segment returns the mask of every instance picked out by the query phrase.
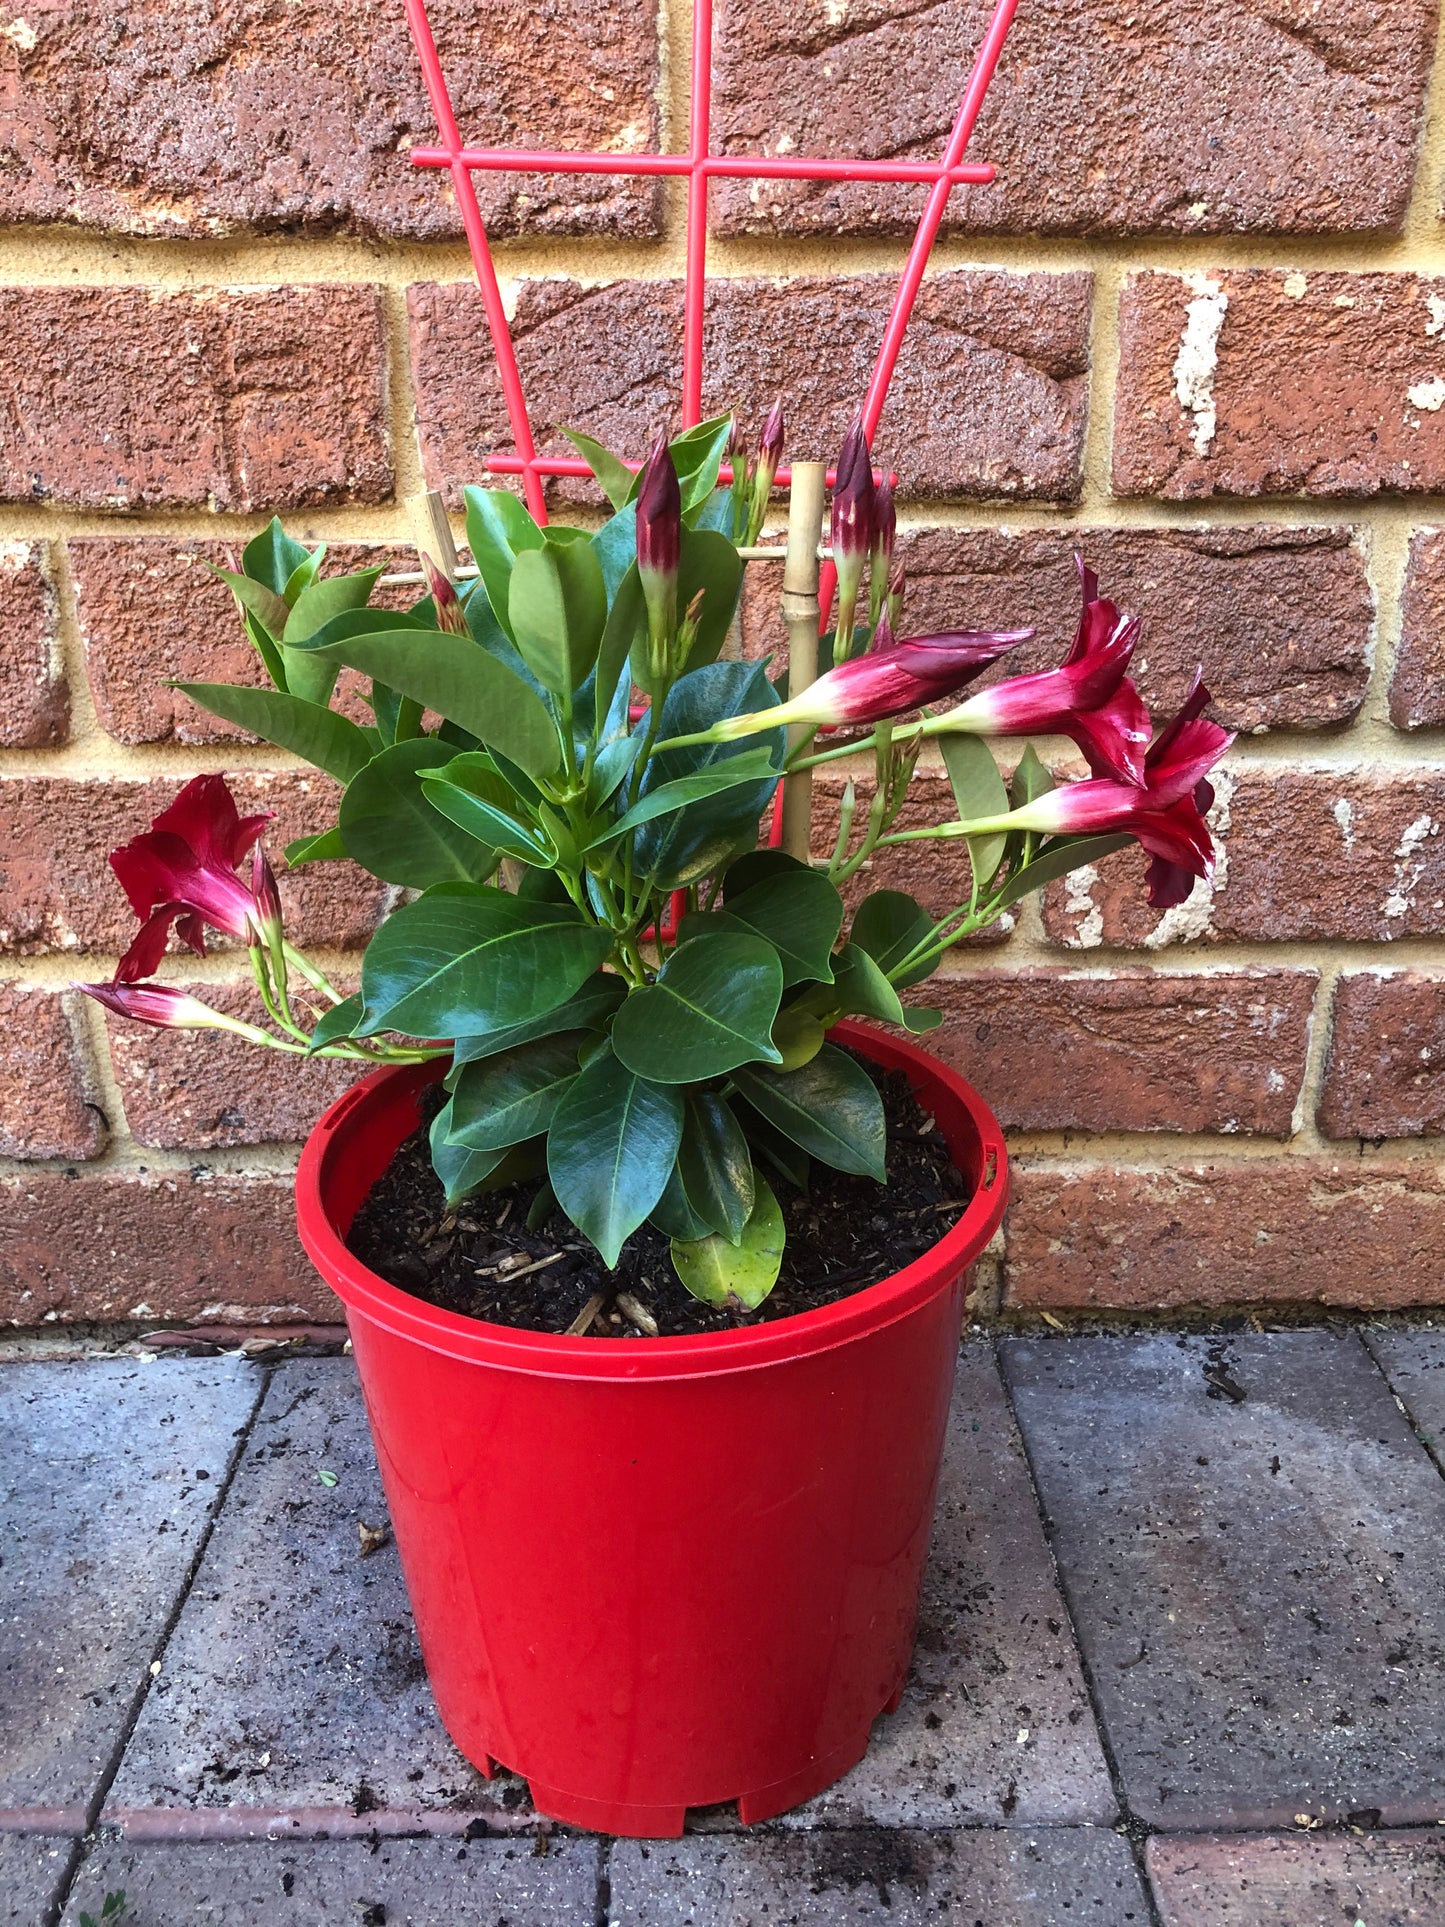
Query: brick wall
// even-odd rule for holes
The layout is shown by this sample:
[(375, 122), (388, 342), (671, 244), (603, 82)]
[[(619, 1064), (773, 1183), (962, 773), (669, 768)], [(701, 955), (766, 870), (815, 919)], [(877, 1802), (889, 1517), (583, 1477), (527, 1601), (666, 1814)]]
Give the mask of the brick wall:
[[(1074, 546), (1149, 620), (1138, 671), (1150, 699), (1167, 704), (1202, 659), (1223, 716), (1242, 731), (1216, 809), (1225, 844), (1218, 896), (1155, 916), (1130, 853), (1060, 885), (949, 970), (940, 1050), (980, 1083), (1012, 1131), (1017, 1174), (1000, 1289), (1013, 1308), (1169, 1307), (1309, 1300), (1379, 1307), (1445, 1298), (1445, 542), (1445, 86), (1434, 0), (1025, 0), (978, 138), (1000, 181), (956, 196), (879, 443), (902, 477), (914, 617), (1038, 621), (1042, 661), (1072, 627)], [(130, 921), (103, 859), (196, 770), (223, 768), (293, 836), (325, 820), (325, 783), (198, 715), (162, 678), (251, 674), (226, 598), (200, 568), (282, 509), (305, 535), (386, 554), (406, 541), (402, 495), (471, 478), (506, 431), (453, 207), (397, 150), (432, 134), (397, 0), (216, 0), (204, 10), (74, 0), (66, 8), (3, 9), (0, 129), (0, 684), (0, 1317), (19, 1322), (332, 1316), (289, 1231), (293, 1148), (339, 1073), (262, 1061), (238, 1045), (106, 1025), (66, 984), (107, 970)], [(682, 209), (671, 187), (507, 179), (485, 191), (535, 411), (636, 449), (668, 411), (677, 368)], [(916, 190), (775, 185), (717, 189), (709, 392), (757, 414), (783, 387), (798, 453), (829, 452), (865, 378)], [(720, 23), (717, 125), (727, 146), (932, 154), (942, 141), (984, 2), (731, 0)], [(669, 0), (660, 47), (646, 10), (582, 0), (443, 1), (434, 16), (469, 133), (625, 148), (679, 141), (686, 84), (685, 5)], [(293, 928), (345, 976), (385, 900), (365, 878), (330, 870), (284, 883)], [(889, 863), (888, 877), (937, 900), (950, 871), (931, 855)], [(238, 959), (221, 953), (190, 972), (247, 1008)], [(748, 645), (768, 645), (774, 582), (750, 584)]]

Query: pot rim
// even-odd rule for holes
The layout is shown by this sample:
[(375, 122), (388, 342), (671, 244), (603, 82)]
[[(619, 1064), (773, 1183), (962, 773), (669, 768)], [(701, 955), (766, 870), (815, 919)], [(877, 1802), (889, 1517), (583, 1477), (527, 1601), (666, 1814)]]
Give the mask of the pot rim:
[(408, 1094), (436, 1078), (445, 1062), (381, 1068), (355, 1085), (323, 1113), (305, 1143), (296, 1174), (297, 1218), (301, 1242), (323, 1278), (348, 1308), (391, 1333), (453, 1358), (542, 1376), (612, 1380), (674, 1379), (753, 1369), (822, 1352), (858, 1340), (908, 1314), (950, 1284), (977, 1259), (1002, 1220), (1008, 1193), (1008, 1165), (1002, 1130), (984, 1100), (960, 1075), (912, 1042), (846, 1021), (834, 1026), (835, 1037), (888, 1069), (904, 1069), (924, 1105), (948, 1099), (978, 1142), (974, 1193), (957, 1223), (923, 1254), (877, 1283), (825, 1306), (755, 1326), (729, 1331), (641, 1340), (576, 1337), (497, 1325), (433, 1306), (382, 1279), (348, 1251), (325, 1200), (338, 1163), (355, 1154), (350, 1141), (364, 1114), (392, 1094)]

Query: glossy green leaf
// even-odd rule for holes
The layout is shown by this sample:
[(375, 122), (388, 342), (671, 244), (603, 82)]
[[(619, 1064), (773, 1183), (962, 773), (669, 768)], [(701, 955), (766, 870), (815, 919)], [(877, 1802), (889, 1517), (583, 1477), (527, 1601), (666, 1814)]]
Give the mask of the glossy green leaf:
[[(898, 965), (933, 929), (933, 921), (912, 896), (892, 890), (879, 890), (866, 897), (855, 914), (850, 933), (851, 940), (871, 955), (884, 973), (890, 975)], [(912, 966), (905, 975), (894, 979), (896, 988), (903, 988), (928, 976), (936, 966), (936, 960)]]
[(811, 1161), (807, 1152), (765, 1118), (735, 1092), (729, 1101), (754, 1155), (754, 1161), (761, 1158), (790, 1185), (806, 1194), (810, 1183)]
[(752, 1210), (754, 1199), (754, 1173), (747, 1140), (727, 1100), (716, 1092), (700, 1089), (687, 1093), (683, 1139), (679, 1155), (679, 1172), (690, 1204), (712, 1230), (736, 1244)]
[(395, 911), (373, 936), (364, 957), (362, 978), (367, 1034), (390, 1027), (414, 1036), (451, 1037), (522, 1023), (546, 1013), (575, 994), (612, 952), (611, 934), (584, 921), (573, 907), (526, 901), (484, 886), (433, 891)]
[(242, 568), (246, 576), (264, 585), (280, 598), (298, 569), (311, 560), (308, 551), (286, 534), (278, 517), (274, 517), (267, 527), (247, 544), (242, 553)]
[(522, 820), (528, 809), (485, 752), (469, 752), (449, 760), (422, 779), (430, 803), (449, 820), (500, 851), (530, 864), (550, 864), (552, 853), (532, 823)]
[(826, 1027), (817, 1015), (799, 1006), (780, 1010), (772, 1029), (772, 1041), (782, 1057), (778, 1068), (785, 1072), (801, 1068), (816, 1056), (825, 1039)]
[[(677, 608), (681, 614), (699, 591), (703, 592), (697, 635), (684, 670), (693, 670), (716, 661), (729, 633), (741, 590), (744, 565), (731, 541), (714, 531), (683, 529), (680, 550)], [(643, 637), (637, 637), (630, 657), (633, 681), (650, 695), (656, 693)]]
[(376, 756), (350, 783), (340, 803), (339, 826), (348, 854), (365, 869), (384, 881), (416, 889), (454, 880), (480, 882), (496, 868), (496, 850), (438, 812), (421, 780), (422, 774), (452, 761), (452, 750), (430, 737), (399, 742)]
[(435, 1116), (429, 1130), (429, 1145), (433, 1169), (443, 1186), (447, 1208), (452, 1210), (495, 1173), (508, 1153), (506, 1149), (483, 1152), (471, 1151), (449, 1142), (452, 1108), (449, 1100)]
[[(938, 740), (961, 822), (1006, 814), (1010, 806), (1008, 791), (993, 755), (982, 738), (965, 734), (945, 734)], [(981, 894), (1000, 866), (1008, 840), (1007, 831), (966, 840), (976, 881)]]
[(723, 878), (722, 899), (726, 902), (769, 877), (789, 873), (806, 873), (811, 867), (778, 848), (764, 847), (739, 856), (728, 868)]
[(997, 898), (1001, 907), (1008, 906), (1033, 890), (1083, 867), (1094, 864), (1133, 841), (1129, 835), (1114, 834), (1101, 836), (1051, 839), (1026, 866), (1010, 877)]
[(670, 1239), (697, 1240), (711, 1236), (711, 1227), (692, 1207), (680, 1178), (679, 1167), (675, 1164), (662, 1194), (650, 1215), (650, 1222)]
[(250, 611), (242, 609), (243, 627), (248, 639), (259, 655), (273, 686), (284, 692), (288, 689), (285, 668), (280, 648), (260, 621)]
[(642, 739), (635, 735), (613, 738), (596, 755), (587, 794), (588, 808), (596, 811), (613, 799), (622, 782), (629, 775), (642, 747)]
[(775, 774), (769, 750), (756, 750), (716, 764), (709, 768), (658, 786), (640, 798), (639, 802), (599, 832), (589, 844), (588, 848), (600, 847), (658, 817), (669, 814), (688, 804), (742, 785), (755, 785)]
[(727, 913), (761, 935), (776, 949), (783, 966), (785, 987), (806, 980), (832, 981), (830, 957), (842, 924), (844, 908), (840, 894), (824, 873), (800, 867), (765, 876), (740, 893), (726, 893)]
[(207, 563), (212, 573), (228, 585), (241, 608), (255, 618), (277, 643), (290, 613), (279, 590), (246, 574), (230, 571), (213, 564)]
[(558, 695), (568, 695), (579, 687), (596, 662), (608, 615), (605, 586), (600, 565), (587, 542), (559, 543), (551, 540), (518, 556), (512, 571), (508, 604), (513, 636), (521, 656), (544, 687)]
[(463, 490), (467, 538), (490, 608), (507, 637), (512, 634), (508, 610), (510, 577), (517, 555), (543, 546), (543, 532), (523, 504), (509, 489), (468, 487)]
[(636, 522), (635, 507), (629, 502), (592, 535), (590, 543), (602, 569), (609, 600), (614, 599), (622, 581), (630, 568), (635, 566), (636, 538)]
[(296, 566), (281, 593), (288, 607), (293, 607), (300, 594), (317, 579), (329, 545), (323, 542), (307, 554), (305, 560)]
[(828, 1044), (804, 1067), (784, 1074), (747, 1064), (734, 1071), (734, 1083), (745, 1098), (764, 1118), (809, 1153), (841, 1171), (885, 1179), (886, 1128), (882, 1101), (875, 1084), (859, 1064), (838, 1048)]
[(347, 718), (320, 705), (281, 691), (254, 687), (199, 683), (178, 683), (173, 686), (212, 713), (298, 756), (348, 784), (375, 755), (379, 739)]
[(756, 937), (725, 933), (705, 935), (676, 947), (652, 986), (631, 992), (614, 1021), (611, 1040), (618, 1057), (629, 1068), (658, 1083), (679, 1084), (717, 1076), (751, 1061), (779, 1062), (770, 1034), (783, 991), (782, 970), (771, 946)]
[(630, 1071), (606, 1044), (587, 1063), (560, 1103), (548, 1139), (548, 1175), (562, 1209), (597, 1247), (609, 1268), (615, 1266), (624, 1241), (651, 1213), (663, 1193), (677, 1157), (683, 1127), (683, 1098), (676, 1086), (654, 1083)]
[(733, 417), (729, 412), (710, 419), (685, 430), (671, 441), (669, 448), (678, 477), (683, 511), (685, 516), (706, 501), (716, 485), (718, 473), (731, 434)]
[(635, 472), (592, 437), (582, 431), (564, 427), (559, 430), (572, 444), (586, 463), (614, 509), (619, 510), (630, 500), (635, 483)]
[(286, 846), (284, 853), (288, 868), (294, 869), (305, 863), (346, 859), (347, 851), (338, 828), (333, 828), (318, 835), (295, 839)]
[(1053, 777), (1040, 760), (1031, 744), (1026, 744), (1009, 789), (1011, 808), (1020, 808), (1055, 788)]
[(634, 646), (646, 631), (646, 607), (635, 563), (630, 566), (613, 595), (595, 668), (593, 692), (594, 724), (596, 735), (601, 736)]
[(588, 979), (573, 997), (540, 1016), (523, 1023), (471, 1035), (456, 1036), (453, 1067), (459, 1068), (531, 1041), (565, 1031), (585, 1031), (600, 1025), (615, 1011), (626, 993), (625, 981), (616, 975), (600, 972)]
[(322, 579), (302, 588), (291, 608), (281, 640), (289, 690), (314, 702), (328, 702), (340, 665), (295, 647), (321, 630), (336, 617), (364, 609), (383, 570), (378, 568), (349, 575)]
[(473, 1150), (499, 1149), (548, 1131), (563, 1095), (579, 1073), (578, 1050), (583, 1034), (572, 1030), (521, 1044), (507, 1051), (466, 1065), (452, 1088), (451, 1140)]
[[(778, 778), (772, 776), (696, 802), (641, 827), (634, 843), (636, 869), (667, 885), (697, 872), (697, 861), (722, 862), (731, 848), (741, 849), (755, 837), (759, 817), (772, 801)], [(685, 675), (666, 696), (660, 725), (661, 739), (707, 730), (716, 719), (771, 707), (778, 702), (762, 664), (719, 661)], [(699, 745), (656, 753), (645, 768), (639, 792), (643, 797), (666, 782), (707, 769), (748, 751), (764, 748), (780, 763), (785, 733), (780, 729), (736, 743)]]
[(309, 1048), (312, 1053), (329, 1044), (351, 1038), (362, 1015), (362, 999), (359, 993), (354, 993), (323, 1013), (313, 1029)]
[(781, 1268), (786, 1236), (782, 1211), (775, 1196), (762, 1176), (755, 1176), (755, 1203), (736, 1244), (716, 1234), (693, 1243), (674, 1238), (670, 1249), (673, 1265), (681, 1282), (695, 1298), (715, 1306), (735, 1300), (750, 1311), (756, 1309), (773, 1289)]
[(516, 674), (470, 638), (441, 632), (398, 631), (353, 637), (328, 646), (340, 660), (455, 722), (489, 746), (500, 750), (531, 776), (547, 777), (558, 769), (561, 754), (556, 729), (543, 703)]

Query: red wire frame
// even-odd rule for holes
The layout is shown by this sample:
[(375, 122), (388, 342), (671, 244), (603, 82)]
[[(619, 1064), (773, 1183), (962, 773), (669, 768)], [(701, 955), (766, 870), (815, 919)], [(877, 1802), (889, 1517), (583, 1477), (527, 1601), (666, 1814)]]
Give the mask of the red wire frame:
[[(930, 189), (893, 302), (862, 409), (865, 432), (871, 446), (923, 276), (952, 187), (960, 183), (987, 184), (996, 177), (992, 165), (963, 160), (1019, 1), (996, 0), (943, 155), (938, 162), (752, 156), (723, 157), (710, 154), (713, 32), (713, 0), (694, 0), (689, 141), (686, 155), (593, 153), (467, 147), (462, 142), (423, 0), (405, 0), (407, 15), (442, 144), (412, 149), (412, 164), (450, 172), (491, 334), (516, 455), (487, 457), (490, 472), (521, 475), (527, 507), (539, 522), (545, 522), (544, 477), (590, 475), (581, 459), (538, 455), (509, 327), (472, 178), (473, 171), (685, 177), (688, 182), (681, 424), (687, 428), (701, 421), (709, 182), (713, 177), (926, 183)], [(822, 571), (820, 598), (825, 622), (836, 584), (831, 562)], [(786, 486), (789, 472), (782, 469), (776, 479)]]

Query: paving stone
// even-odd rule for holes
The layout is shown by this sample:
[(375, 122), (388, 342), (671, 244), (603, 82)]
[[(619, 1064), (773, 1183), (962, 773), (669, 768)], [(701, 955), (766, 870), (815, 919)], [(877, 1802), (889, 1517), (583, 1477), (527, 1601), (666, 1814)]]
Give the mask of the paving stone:
[(336, 1927), (565, 1927), (593, 1927), (597, 1917), (597, 1844), (586, 1838), (552, 1838), (542, 1856), (533, 1841), (408, 1840), (191, 1844), (106, 1842), (95, 1852), (77, 1879), (61, 1927), (77, 1927), (82, 1909), (97, 1917), (107, 1891), (124, 1891), (135, 1927)]
[(1147, 1868), (1165, 1927), (1351, 1927), (1362, 1920), (1372, 1927), (1421, 1927), (1445, 1919), (1445, 1837), (1431, 1831), (1366, 1836), (1334, 1834), (1270, 1837), (1226, 1836), (1154, 1837), (1147, 1846)]
[(105, 1818), (132, 1832), (237, 1835), (286, 1827), (333, 1832), (350, 1821), (391, 1831), (423, 1814), (455, 1827), (480, 1808), (527, 1819), (522, 1783), (508, 1779), (486, 1785), (448, 1741), (430, 1697), (394, 1543), (361, 1557), (358, 1526), (384, 1526), (386, 1513), (354, 1367), (344, 1360), (296, 1362), (276, 1370), (221, 1518), (111, 1792)]
[(1438, 1459), (1445, 1460), (1445, 1331), (1376, 1330), (1363, 1333), (1365, 1341), (1398, 1398), (1404, 1403), (1415, 1426)]
[(235, 1445), (260, 1390), (256, 1369), (239, 1360), (142, 1362), (127, 1359), (68, 1363), (11, 1363), (0, 1366), (0, 1755), (0, 1825), (51, 1814), (55, 1831), (78, 1831), (184, 1583)]
[(1298, 1814), (1370, 1825), (1432, 1821), (1445, 1810), (1445, 1486), (1400, 1413), (1373, 1363), (1353, 1335), (1319, 1330), (1222, 1338), (1167, 1336), (1007, 1342), (1004, 1364), (1054, 1537), (1066, 1592), (1131, 1807), (1151, 1824), (1179, 1828), (1290, 1826)]
[(663, 1843), (619, 1841), (610, 1863), (610, 1927), (809, 1927), (829, 1927), (876, 1922), (908, 1927), (947, 1920), (961, 1927), (1121, 1927), (1148, 1922), (1148, 1912), (1128, 1846), (1118, 1834), (1085, 1828), (938, 1833), (824, 1831), (806, 1835), (693, 1838)]
[(57, 1897), (73, 1850), (72, 1840), (19, 1834), (0, 1837), (0, 1927), (42, 1927)]
[(1117, 1812), (1065, 1609), (1057, 1589), (1024, 1457), (991, 1353), (984, 1345), (964, 1347), (951, 1413), (932, 1551), (925, 1580), (914, 1663), (900, 1709), (877, 1723), (867, 1757), (844, 1781), (787, 1817), (788, 1825), (944, 1826), (962, 1823), (1110, 1822)]

